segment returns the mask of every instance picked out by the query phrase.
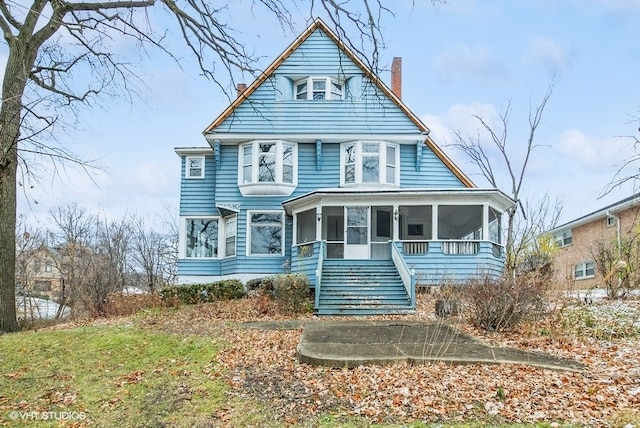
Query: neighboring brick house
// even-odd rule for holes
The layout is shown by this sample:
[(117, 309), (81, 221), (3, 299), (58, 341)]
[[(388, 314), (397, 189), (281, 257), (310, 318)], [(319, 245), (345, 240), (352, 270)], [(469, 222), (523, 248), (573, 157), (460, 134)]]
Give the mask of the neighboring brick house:
[(570, 285), (583, 289), (602, 286), (602, 276), (595, 267), (594, 254), (598, 242), (608, 242), (614, 247), (618, 239), (624, 239), (638, 234), (638, 221), (640, 217), (640, 193), (631, 196), (591, 213), (557, 227), (548, 232), (552, 234), (558, 250), (555, 255), (555, 263), (556, 279), (559, 284)]

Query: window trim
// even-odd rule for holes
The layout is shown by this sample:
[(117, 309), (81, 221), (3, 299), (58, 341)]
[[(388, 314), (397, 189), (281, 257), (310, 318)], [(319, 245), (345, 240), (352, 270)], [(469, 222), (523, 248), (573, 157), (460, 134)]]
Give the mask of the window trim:
[[(584, 261), (577, 263), (573, 266), (573, 272), (574, 280), (582, 280), (595, 278), (595, 261)], [(593, 270), (593, 274), (587, 274), (588, 270)], [(588, 269), (588, 265), (591, 265), (591, 269)], [(580, 275), (577, 275), (578, 270), (580, 273)]]
[[(297, 186), (298, 180), (298, 143), (284, 140), (273, 140), (263, 139), (244, 142), (238, 146), (238, 172), (237, 181), (239, 190), (243, 196), (250, 196), (255, 195), (260, 196), (285, 195), (290, 195)], [(259, 181), (260, 175), (260, 144), (272, 143), (276, 145), (275, 160), (275, 181)], [(292, 149), (291, 161), (290, 165), (292, 168), (291, 177), (291, 182), (283, 181), (285, 166), (290, 166), (284, 163), (284, 152), (288, 146)], [(250, 147), (251, 158), (249, 163), (245, 163), (245, 150)], [(250, 181), (245, 182), (245, 168), (250, 167)]]
[(561, 233), (556, 233), (553, 238), (554, 238), (554, 242), (557, 247), (559, 248), (563, 248), (572, 245), (572, 230), (568, 229), (570, 230), (566, 230)]
[[(205, 156), (185, 156), (185, 178), (190, 179), (205, 179)], [(200, 175), (191, 175), (192, 169), (190, 166), (190, 160), (200, 160), (201, 162)]]
[[(281, 257), (285, 255), (286, 233), (286, 225), (285, 212), (281, 210), (248, 210), (246, 213), (246, 257)], [(252, 241), (251, 243), (252, 238), (251, 231), (252, 223), (251, 219), (253, 214), (279, 214), (281, 219), (280, 225), (282, 230), (281, 235), (281, 252), (278, 254), (267, 254), (261, 253), (255, 254), (251, 253)]]
[(608, 228), (613, 227), (615, 226), (617, 222), (617, 218), (613, 216), (608, 215), (606, 218), (606, 227)]
[[(181, 232), (179, 238), (179, 259), (198, 260), (215, 260), (220, 258), (220, 216), (195, 216), (183, 216), (181, 219)], [(216, 246), (214, 250), (214, 255), (210, 257), (199, 257), (187, 256), (187, 222), (190, 220), (216, 220), (218, 225), (217, 229)]]
[[(229, 258), (237, 256), (237, 233), (238, 215), (234, 214), (227, 217), (223, 218), (224, 232), (224, 242), (223, 247), (222, 258)], [(233, 254), (227, 254), (228, 244), (227, 240), (231, 236), (233, 236)], [(229, 225), (233, 220), (233, 228), (229, 227)], [(232, 229), (233, 235), (228, 234)]]
[[(400, 145), (396, 143), (383, 140), (358, 140), (340, 143), (340, 187), (359, 186), (378, 186), (400, 187)], [(364, 155), (363, 147), (367, 144), (378, 144), (378, 151), (376, 156), (378, 159), (378, 181), (367, 182), (363, 181), (363, 161), (365, 157), (375, 157), (372, 155)], [(345, 170), (347, 166), (345, 156), (346, 148), (350, 146), (355, 146), (354, 162), (347, 165), (354, 165), (354, 182), (346, 182), (346, 174)], [(387, 166), (394, 165), (394, 179), (392, 183), (387, 182)], [(387, 158), (388, 147), (394, 147), (394, 159), (392, 164)]]
[[(337, 101), (345, 99), (346, 87), (346, 80), (330, 76), (316, 76), (307, 76), (303, 78), (294, 80), (293, 83), (293, 99), (296, 101)], [(313, 85), (314, 81), (325, 81), (324, 98), (320, 99), (315, 99), (313, 95), (314, 94)], [(298, 98), (303, 92), (298, 90), (298, 86), (306, 84), (306, 98)], [(341, 86), (339, 97), (335, 97), (333, 89), (333, 84), (337, 84)]]

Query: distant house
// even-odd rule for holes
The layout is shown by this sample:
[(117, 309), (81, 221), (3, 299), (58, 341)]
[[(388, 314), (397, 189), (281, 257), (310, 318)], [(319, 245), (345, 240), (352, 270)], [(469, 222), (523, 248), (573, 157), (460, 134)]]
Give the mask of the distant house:
[(181, 160), (180, 232), (178, 274), (180, 283), (213, 281), (224, 278), (248, 279), (287, 272), (306, 274), (315, 290), (316, 314), (400, 312), (414, 308), (416, 282), (424, 285), (464, 280), (477, 275), (500, 275), (505, 262), (501, 235), (501, 216), (514, 202), (497, 189), (478, 189), (429, 136), (429, 128), (401, 101), (401, 60), (394, 58), (391, 89), (318, 18), (250, 86), (238, 85), (238, 96), (204, 131), (207, 146), (175, 148)]
[(61, 272), (61, 268), (63, 256), (57, 249), (43, 245), (41, 245), (34, 249), (18, 255), (16, 266), (16, 282), (18, 291), (24, 294), (33, 295), (46, 295), (51, 298), (58, 299), (61, 289), (63, 276)]
[(552, 235), (558, 250), (555, 255), (554, 262), (557, 282), (565, 284), (571, 284), (583, 289), (596, 287), (602, 285), (602, 275), (597, 271), (594, 254), (599, 242), (607, 243), (615, 247), (617, 241), (636, 236), (640, 211), (640, 194), (635, 194), (603, 208), (554, 228), (548, 232)]

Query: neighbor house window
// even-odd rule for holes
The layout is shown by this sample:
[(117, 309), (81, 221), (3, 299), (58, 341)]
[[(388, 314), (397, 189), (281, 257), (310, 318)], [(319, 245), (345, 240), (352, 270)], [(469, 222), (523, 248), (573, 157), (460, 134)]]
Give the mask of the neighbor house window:
[(233, 216), (226, 218), (224, 223), (225, 231), (225, 249), (224, 256), (226, 257), (235, 256), (236, 254), (237, 216), (233, 215)]
[(218, 218), (187, 218), (185, 221), (185, 256), (188, 258), (216, 258), (218, 255)]
[(274, 141), (255, 141), (241, 145), (239, 149), (238, 183), (241, 191), (244, 195), (266, 194), (273, 195), (291, 194), (297, 180), (296, 166), (297, 162), (296, 144), (283, 141), (276, 140)]
[(606, 223), (607, 227), (611, 227), (616, 225), (617, 222), (616, 217), (611, 216), (607, 216), (606, 221)]
[(306, 77), (306, 78), (298, 80), (294, 82), (295, 94), (295, 99), (300, 100), (340, 100), (344, 98), (344, 91), (345, 85), (343, 80), (330, 77)]
[(283, 255), (284, 243), (284, 217), (283, 213), (277, 212), (249, 212), (248, 217), (249, 229), (248, 233), (249, 237), (248, 255)]
[(398, 168), (399, 160), (399, 150), (397, 145), (389, 142), (365, 141), (357, 141), (343, 144), (341, 150), (341, 181), (342, 185), (360, 184), (380, 184), (399, 185), (399, 180)]
[(572, 244), (572, 235), (571, 230), (569, 230), (557, 234), (554, 236), (554, 240), (557, 247), (564, 247)]
[(583, 262), (575, 265), (574, 270), (574, 279), (582, 279), (593, 278), (595, 275), (595, 262)]
[(205, 174), (205, 156), (199, 156), (195, 157), (186, 157), (186, 172), (185, 174), (187, 178), (204, 178)]

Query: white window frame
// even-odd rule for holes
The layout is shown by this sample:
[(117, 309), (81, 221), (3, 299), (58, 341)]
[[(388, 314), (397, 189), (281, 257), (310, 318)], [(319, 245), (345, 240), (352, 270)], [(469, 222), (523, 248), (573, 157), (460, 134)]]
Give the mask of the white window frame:
[[(192, 179), (201, 179), (205, 178), (205, 156), (186, 156), (185, 163), (185, 178)], [(190, 165), (191, 161), (200, 161), (201, 165), (200, 169), (200, 173), (197, 175), (192, 173), (193, 169)]]
[(607, 216), (606, 221), (606, 225), (608, 228), (611, 227), (615, 226), (617, 222), (617, 218), (613, 216)]
[[(218, 259), (220, 254), (220, 234), (221, 228), (219, 216), (186, 216), (181, 218), (181, 231), (179, 241), (179, 258), (194, 260), (207, 260)], [(217, 221), (217, 229), (216, 246), (211, 257), (187, 256), (187, 225), (189, 220), (213, 220)]]
[[(578, 263), (574, 266), (574, 279), (577, 280), (590, 279), (595, 277), (595, 261), (586, 261)], [(592, 271), (594, 273), (588, 273), (588, 271)]]
[[(297, 143), (283, 140), (255, 140), (238, 145), (238, 186), (243, 196), (258, 195), (290, 195), (297, 186), (298, 178), (298, 147)], [(260, 144), (274, 144), (276, 148), (275, 155), (275, 181), (260, 181), (260, 160), (264, 153), (260, 153)], [(285, 170), (284, 153), (287, 148), (291, 148), (292, 152), (290, 159), (292, 169), (291, 174), (291, 182), (284, 180)], [(245, 151), (250, 147), (250, 159), (245, 160)], [(245, 169), (250, 176), (245, 178)]]
[[(286, 241), (285, 236), (285, 215), (284, 211), (270, 210), (255, 210), (251, 211), (247, 211), (246, 228), (246, 255), (249, 257), (280, 257), (285, 255), (285, 245)], [(279, 254), (258, 253), (254, 254), (251, 252), (252, 244), (252, 235), (251, 231), (252, 225), (252, 216), (255, 214), (276, 214), (280, 215), (281, 220), (279, 224), (281, 228), (281, 243), (280, 241), (281, 250)], [(270, 225), (276, 225), (274, 223)]]
[[(349, 186), (365, 186), (369, 185), (398, 187), (400, 184), (400, 145), (382, 140), (377, 141), (373, 140), (359, 140), (342, 143), (340, 149), (340, 184), (342, 187)], [(365, 144), (378, 144), (378, 151), (377, 155), (378, 161), (378, 181), (368, 182), (363, 182), (363, 163), (364, 157), (375, 157), (372, 155), (364, 155), (363, 148)], [(345, 160), (345, 154), (346, 148), (353, 145), (355, 148), (355, 162), (348, 165), (354, 165), (355, 171), (354, 182), (346, 182), (346, 173), (345, 171), (347, 164)], [(387, 181), (387, 166), (394, 166), (394, 175), (392, 184)], [(387, 158), (387, 147), (393, 147), (395, 156), (392, 163)]]
[[(295, 100), (308, 100), (315, 101), (338, 100), (345, 100), (346, 80), (327, 76), (309, 76), (302, 79), (295, 80), (293, 88), (293, 96)], [(318, 99), (314, 98), (314, 92), (320, 92), (318, 91), (314, 91), (313, 84), (314, 80), (316, 82), (325, 82), (324, 94), (324, 98)], [(306, 96), (299, 99), (299, 96), (305, 95), (305, 91), (298, 91), (299, 86), (305, 84), (306, 84)], [(339, 95), (333, 91), (333, 84), (340, 85), (341, 89)]]
[[(222, 257), (226, 258), (229, 257), (235, 257), (237, 254), (237, 215), (234, 214), (230, 216), (223, 219), (224, 229), (224, 243), (222, 246), (223, 248)], [(229, 238), (233, 236), (233, 254), (229, 254)]]
[(554, 235), (554, 241), (557, 247), (560, 248), (566, 247), (572, 245), (572, 231), (570, 230), (565, 230), (564, 232), (558, 233)]

